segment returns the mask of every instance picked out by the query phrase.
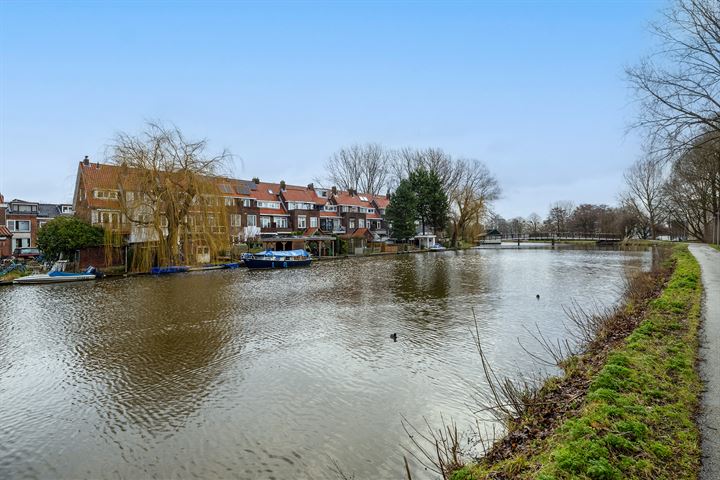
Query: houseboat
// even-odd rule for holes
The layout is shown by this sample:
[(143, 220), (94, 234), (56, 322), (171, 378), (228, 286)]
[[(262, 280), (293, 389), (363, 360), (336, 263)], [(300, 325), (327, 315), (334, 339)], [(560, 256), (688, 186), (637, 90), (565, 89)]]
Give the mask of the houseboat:
[(261, 269), (288, 268), (304, 266), (310, 265), (312, 260), (308, 252), (304, 250), (300, 249), (299, 250), (279, 251), (268, 250), (257, 253), (245, 253), (242, 258), (245, 266), (251, 269)]

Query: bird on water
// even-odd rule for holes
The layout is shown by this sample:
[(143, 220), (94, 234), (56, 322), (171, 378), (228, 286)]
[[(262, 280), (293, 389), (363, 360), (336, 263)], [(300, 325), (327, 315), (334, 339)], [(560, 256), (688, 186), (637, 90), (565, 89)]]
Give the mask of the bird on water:
[(536, 299), (540, 300), (538, 299), (540, 299), (540, 295), (538, 294), (536, 294)]
[(392, 333), (391, 335), (390, 333), (390, 337), (395, 343), (397, 340), (397, 333)]

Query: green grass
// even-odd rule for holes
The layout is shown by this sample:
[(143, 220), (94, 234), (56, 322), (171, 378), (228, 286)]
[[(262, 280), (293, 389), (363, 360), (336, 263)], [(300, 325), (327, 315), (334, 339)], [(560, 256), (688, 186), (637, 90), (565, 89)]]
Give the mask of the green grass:
[(639, 327), (608, 355), (606, 363), (589, 379), (590, 386), (582, 407), (575, 417), (567, 419), (547, 437), (538, 441), (530, 454), (520, 454), (496, 464), (467, 466), (454, 473), (453, 480), (464, 480), (507, 477), (546, 480), (575, 479), (696, 479), (700, 463), (699, 434), (693, 419), (698, 405), (701, 383), (695, 368), (698, 350), (697, 331), (699, 327), (702, 290), (699, 265), (683, 244), (674, 248), (675, 269), (667, 285), (659, 297), (652, 301)]
[(720, 245), (716, 244), (707, 244), (711, 247), (719, 251), (720, 251)]

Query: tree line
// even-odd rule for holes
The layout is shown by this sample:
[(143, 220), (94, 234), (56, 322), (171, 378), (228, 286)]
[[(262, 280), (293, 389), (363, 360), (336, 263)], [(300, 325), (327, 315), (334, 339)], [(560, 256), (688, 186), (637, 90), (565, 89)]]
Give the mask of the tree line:
[(717, 233), (720, 220), (720, 3), (716, 0), (677, 0), (672, 7), (663, 12), (662, 20), (653, 25), (652, 31), (658, 40), (656, 50), (626, 71), (639, 103), (639, 114), (632, 127), (642, 132), (646, 141), (645, 153), (625, 173), (625, 189), (621, 198), (623, 205), (643, 221), (643, 229), (647, 236), (654, 238), (661, 230), (669, 228), (681, 228), (687, 236), (702, 239), (713, 222)]
[(325, 164), (327, 182), (342, 189), (363, 192), (374, 196), (392, 193), (386, 218), (392, 225), (393, 237), (404, 241), (417, 233), (416, 221), (423, 233), (429, 228), (436, 232), (443, 231), (454, 246), (460, 241), (473, 241), (483, 228), (492, 203), (500, 197), (501, 189), (498, 181), (483, 162), (476, 159), (456, 158), (438, 148), (414, 148), (388, 149), (377, 143), (365, 143), (344, 147), (332, 154)]

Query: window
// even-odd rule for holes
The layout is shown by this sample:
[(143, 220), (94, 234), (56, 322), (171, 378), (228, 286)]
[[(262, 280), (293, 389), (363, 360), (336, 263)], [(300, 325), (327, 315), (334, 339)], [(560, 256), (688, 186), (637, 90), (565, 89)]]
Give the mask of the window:
[(271, 217), (266, 216), (262, 216), (260, 217), (261, 223), (261, 227), (263, 228), (267, 228), (271, 227)]
[(276, 217), (278, 216), (274, 217), (273, 218), (277, 228), (287, 228), (288, 226), (288, 221), (287, 217)]
[(310, 227), (313, 228), (317, 228), (318, 226), (318, 217), (312, 217), (311, 215), (310, 220)]
[(225, 197), (224, 204), (225, 202), (225, 206), (233, 206), (233, 198), (231, 197)]
[(363, 219), (358, 219), (358, 228), (365, 228), (365, 220)]
[(8, 230), (16, 232), (30, 232), (31, 226), (29, 221), (22, 221), (8, 220), (6, 223)]
[(243, 206), (246, 207), (251, 207), (251, 199), (243, 199)]
[(326, 211), (335, 212), (337, 211), (337, 206), (335, 205), (327, 204), (324, 206), (324, 210)]
[(118, 198), (118, 192), (113, 190), (95, 190), (94, 193), (95, 198), (102, 199), (106, 199), (117, 200)]
[(362, 201), (367, 202), (368, 200), (368, 198), (364, 196), (359, 196), (359, 199)]
[(367, 207), (366, 212), (370, 214), (374, 213), (374, 209), (372, 208), (368, 208)]
[(37, 206), (34, 205), (16, 204), (14, 209), (18, 212), (25, 213), (37, 212)]
[(241, 227), (241, 220), (242, 216), (239, 214), (231, 214), (230, 218), (232, 227)]
[(229, 194), (233, 193), (233, 190), (231, 186), (227, 184), (219, 184), (218, 186), (221, 192), (222, 191), (223, 193), (227, 193)]
[(98, 211), (99, 217), (99, 222), (105, 224), (118, 224), (120, 219), (119, 212), (109, 211)]
[(247, 215), (247, 226), (251, 226), (253, 227), (257, 226), (256, 217), (256, 215)]
[(306, 216), (302, 215), (297, 217), (297, 228), (299, 229), (303, 229), (307, 228), (306, 225), (307, 223)]
[(280, 204), (279, 202), (267, 201), (257, 201), (257, 206), (261, 208), (280, 209)]
[(133, 192), (126, 192), (125, 194), (127, 203), (128, 202), (132, 202), (134, 200), (134, 196)]
[(376, 229), (381, 229), (382, 227), (382, 222), (380, 221), (376, 221)]
[(349, 227), (350, 229), (354, 229), (355, 227), (355, 220), (356, 219), (353, 218), (349, 219)]

